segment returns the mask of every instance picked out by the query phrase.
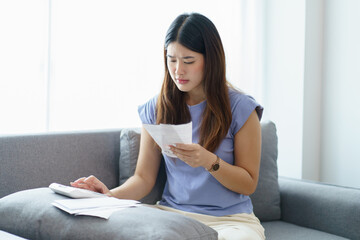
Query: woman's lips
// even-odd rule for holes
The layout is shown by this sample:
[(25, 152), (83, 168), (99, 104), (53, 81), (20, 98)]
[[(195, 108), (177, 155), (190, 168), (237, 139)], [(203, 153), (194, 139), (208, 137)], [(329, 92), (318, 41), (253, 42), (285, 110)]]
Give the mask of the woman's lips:
[(185, 84), (189, 82), (189, 80), (183, 79), (177, 79), (177, 82), (180, 84)]

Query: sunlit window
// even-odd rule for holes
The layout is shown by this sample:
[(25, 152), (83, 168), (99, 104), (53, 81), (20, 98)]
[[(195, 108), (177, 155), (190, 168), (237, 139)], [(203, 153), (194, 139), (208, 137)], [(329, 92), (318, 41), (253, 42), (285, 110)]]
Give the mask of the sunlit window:
[(258, 88), (259, 76), (252, 76), (248, 71), (260, 73), (261, 69), (255, 71), (249, 67), (253, 60), (245, 61), (241, 59), (245, 54), (251, 55), (251, 46), (246, 47), (247, 52), (242, 50), (245, 44), (254, 42), (243, 37), (244, 26), (255, 27), (251, 21), (251, 1), (211, 1), (207, 0), (197, 1), (186, 0), (177, 3), (175, 8), (173, 2), (164, 1), (66, 0), (43, 0), (31, 1), (9, 0), (0, 2), (0, 30), (2, 34), (0, 41), (0, 103), (2, 113), (0, 128), (0, 134), (22, 133), (52, 131), (66, 131), (92, 129), (106, 129), (128, 127), (137, 127), (141, 125), (137, 112), (137, 107), (159, 92), (163, 76), (163, 47), (166, 30), (177, 15), (186, 12), (199, 12), (210, 18), (216, 25), (222, 38), (226, 53), (228, 70), (227, 75), (230, 82), (255, 96), (260, 93)]
[(48, 10), (47, 1), (39, 0), (15, 0), (13, 1), (0, 1), (0, 115), (0, 134), (9, 133), (39, 132), (46, 131), (47, 87), (47, 75), (48, 25)]

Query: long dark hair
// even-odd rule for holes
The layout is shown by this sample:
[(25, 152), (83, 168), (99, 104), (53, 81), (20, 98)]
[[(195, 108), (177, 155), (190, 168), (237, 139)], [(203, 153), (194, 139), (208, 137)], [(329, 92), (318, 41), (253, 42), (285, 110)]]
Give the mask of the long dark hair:
[(164, 54), (165, 72), (164, 79), (157, 103), (157, 123), (176, 124), (188, 123), (192, 119), (185, 100), (186, 93), (179, 90), (171, 78), (167, 65), (167, 48), (170, 43), (176, 42), (193, 51), (203, 54), (205, 63), (202, 85), (206, 96), (207, 104), (204, 110), (200, 130), (199, 144), (208, 150), (213, 152), (217, 149), (220, 143), (227, 133), (231, 123), (232, 117), (228, 92), (228, 84), (226, 80), (225, 61), (225, 56), (223, 47), (220, 36), (215, 26), (209, 19), (202, 15), (197, 13), (183, 14), (179, 16), (173, 21), (168, 30), (166, 35), (164, 49)]

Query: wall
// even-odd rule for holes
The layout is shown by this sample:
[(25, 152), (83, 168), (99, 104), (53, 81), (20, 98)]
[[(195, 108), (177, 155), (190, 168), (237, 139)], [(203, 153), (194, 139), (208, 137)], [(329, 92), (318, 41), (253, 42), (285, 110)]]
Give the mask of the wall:
[(277, 126), (279, 155), (278, 160), (279, 174), (283, 176), (301, 178), (302, 170), (302, 146), (303, 124), (303, 89), (304, 67), (304, 56), (305, 4), (305, 0), (295, 0), (291, 1), (283, 0), (273, 0), (271, 1), (265, 1), (264, 12), (265, 12), (264, 23), (265, 34), (264, 35), (264, 48), (265, 52), (264, 69), (264, 118), (274, 121)]
[(302, 178), (319, 181), (320, 179), (321, 145), (322, 96), (323, 62), (323, 14), (324, 0), (306, 0), (305, 25), (305, 46), (304, 69), (304, 77), (303, 82), (304, 86), (303, 93), (303, 137), (302, 142), (303, 146), (302, 153)]
[(292, 1), (280, 0), (265, 1), (264, 42), (265, 57), (264, 62), (264, 95), (265, 117), (274, 121), (278, 127), (279, 147), (279, 175), (325, 182), (333, 184), (355, 187), (360, 187), (360, 147), (360, 110), (357, 106), (360, 99), (360, 35), (360, 1), (354, 0), (296, 0)]
[(360, 166), (360, 112), (359, 107), (360, 97), (359, 93), (360, 87), (360, 29), (359, 25), (360, 21), (360, 1), (354, 0), (346, 0), (342, 1), (334, 0), (325, 0), (324, 5), (324, 60), (323, 69), (322, 130), (321, 170), (320, 173), (322, 181), (337, 184), (356, 187), (360, 188), (360, 176), (359, 172)]

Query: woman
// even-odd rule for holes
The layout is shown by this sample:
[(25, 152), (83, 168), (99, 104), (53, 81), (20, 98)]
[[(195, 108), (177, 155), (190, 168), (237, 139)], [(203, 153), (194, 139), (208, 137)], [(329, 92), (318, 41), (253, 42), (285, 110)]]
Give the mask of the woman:
[[(253, 213), (253, 208), (249, 195), (255, 191), (258, 181), (261, 146), (261, 130), (259, 122), (263, 109), (253, 98), (237, 91), (226, 82), (224, 51), (220, 37), (213, 23), (203, 15), (194, 13), (179, 15), (170, 26), (166, 35), (164, 50), (165, 76), (160, 94), (138, 108), (142, 123), (151, 124), (182, 124), (192, 121), (193, 129), (193, 144), (177, 144), (168, 148), (179, 158), (174, 159), (164, 155), (166, 166), (167, 180), (162, 199), (155, 207), (165, 210), (177, 212), (196, 219), (217, 230), (220, 239), (265, 239), (263, 227)], [(139, 200), (148, 194), (154, 186), (160, 165), (161, 151), (146, 130), (142, 127), (140, 149), (135, 174), (122, 185), (114, 189), (110, 190), (99, 180), (93, 176), (79, 179), (70, 185), (95, 191), (119, 198)]]

